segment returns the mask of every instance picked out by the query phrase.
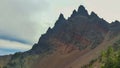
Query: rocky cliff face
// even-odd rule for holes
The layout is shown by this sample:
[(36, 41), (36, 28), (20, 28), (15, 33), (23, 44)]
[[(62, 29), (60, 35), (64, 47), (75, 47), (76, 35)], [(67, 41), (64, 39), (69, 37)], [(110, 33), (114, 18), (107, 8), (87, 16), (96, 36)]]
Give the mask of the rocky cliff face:
[(116, 21), (111, 23), (110, 26), (110, 32), (109, 30), (110, 34), (110, 38), (112, 38), (120, 34), (120, 22), (116, 20)]
[(104, 20), (100, 18), (93, 12), (89, 15), (86, 9), (82, 6), (81, 5), (78, 9), (78, 11), (74, 10), (72, 15), (66, 20), (63, 15), (64, 14), (60, 14), (60, 15), (53, 28), (49, 28), (47, 32), (45, 33), (47, 34), (42, 35), (40, 39), (39, 40), (38, 44), (35, 44), (31, 50), (31, 52), (38, 53), (45, 52), (43, 51), (48, 51), (54, 49), (56, 49), (57, 46), (63, 46), (61, 45), (68, 46), (68, 47), (71, 46), (78, 48), (80, 50), (84, 50), (86, 48), (90, 48), (90, 49), (94, 48), (103, 41), (106, 35), (109, 31), (109, 23)]
[[(106, 21), (98, 16), (97, 14), (93, 12), (89, 15), (87, 11), (84, 7), (85, 6), (80, 6), (77, 11), (75, 9), (69, 18), (67, 19), (65, 19), (63, 14), (60, 14), (60, 15), (53, 28), (49, 28), (46, 33), (41, 36), (38, 43), (35, 44), (32, 49), (26, 52), (22, 53), (18, 53), (14, 54), (9, 62), (5, 67), (8, 68), (34, 68), (31, 66), (37, 66), (36, 64), (40, 65), (46, 62), (47, 64), (48, 62), (48, 60), (52, 60), (57, 66), (57, 63), (54, 62), (59, 62), (67, 63), (70, 61), (74, 61), (67, 58), (74, 58), (74, 59), (92, 50), (98, 46), (103, 42), (106, 37), (106, 36), (111, 37), (107, 39), (111, 39), (120, 34), (120, 22), (118, 21), (116, 21), (112, 23), (111, 24)], [(51, 59), (53, 59), (52, 57), (47, 60), (42, 60), (40, 59), (46, 57), (44, 56), (52, 55), (52, 54), (55, 56), (54, 60), (58, 60), (59, 61), (55, 61)], [(67, 56), (66, 61), (65, 60), (60, 57), (61, 55), (68, 55), (70, 56)], [(53, 63), (53, 68), (56, 66)], [(56, 55), (59, 53), (60, 55), (60, 56)], [(46, 68), (48, 67), (44, 67), (42, 68)], [(63, 60), (65, 61), (65, 62), (62, 61)], [(63, 56), (61, 57), (63, 58)], [(58, 59), (62, 59), (60, 60)], [(59, 65), (61, 66), (63, 65)], [(39, 66), (37, 67), (39, 68)], [(64, 67), (60, 67), (62, 68)]]

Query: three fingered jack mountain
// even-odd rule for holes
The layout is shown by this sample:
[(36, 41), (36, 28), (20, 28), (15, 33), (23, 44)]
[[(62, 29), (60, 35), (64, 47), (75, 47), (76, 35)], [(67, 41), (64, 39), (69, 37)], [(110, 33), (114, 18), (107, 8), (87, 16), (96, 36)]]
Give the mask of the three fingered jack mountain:
[[(53, 28), (49, 28), (46, 33), (41, 36), (38, 43), (34, 44), (33, 48), (30, 50), (23, 53), (16, 53), (13, 55), (4, 56), (0, 57), (0, 68), (79, 68), (86, 64), (88, 64), (92, 59), (97, 58), (100, 54), (101, 51), (105, 49), (112, 44), (117, 40), (120, 39), (120, 22), (116, 20), (115, 22), (109, 23), (103, 19), (99, 17), (96, 13), (93, 12), (89, 15), (87, 10), (86, 10), (84, 6), (81, 5), (76, 12), (76, 10), (74, 10), (71, 16), (67, 19), (65, 19), (63, 14), (60, 14), (60, 15)], [(98, 67), (96, 68), (99, 68), (99, 64)]]

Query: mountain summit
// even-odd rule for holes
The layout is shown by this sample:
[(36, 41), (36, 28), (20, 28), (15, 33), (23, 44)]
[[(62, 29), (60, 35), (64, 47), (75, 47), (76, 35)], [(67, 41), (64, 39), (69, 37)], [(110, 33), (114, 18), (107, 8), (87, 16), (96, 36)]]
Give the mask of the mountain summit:
[[(70, 17), (67, 19), (65, 19), (63, 14), (60, 14), (58, 19), (55, 24), (53, 28), (49, 28), (45, 34), (41, 35), (40, 39), (39, 39), (38, 43), (34, 44), (33, 48), (30, 50), (23, 53), (17, 53), (9, 57), (12, 57), (5, 61), (5, 63), (0, 62), (2, 68), (42, 68), (79, 68), (83, 65), (86, 64), (94, 58), (98, 57), (100, 55), (100, 51), (106, 48), (107, 46), (107, 44), (112, 44), (114, 40), (120, 33), (120, 22), (118, 21), (112, 22), (114, 23), (109, 23), (103, 19), (98, 16), (95, 12), (91, 12), (90, 16), (88, 13), (88, 12), (82, 4), (78, 9), (78, 11), (74, 10)], [(113, 40), (112, 41), (112, 42), (109, 41)], [(2, 60), (4, 60), (3, 58)]]
[(65, 20), (64, 15), (61, 13), (58, 19), (59, 20)]
[(78, 14), (85, 16), (88, 16), (88, 12), (82, 4), (78, 9)]
[(78, 11), (74, 10), (72, 15), (70, 16), (73, 17), (78, 15), (83, 16), (87, 16), (85, 17), (89, 16), (88, 13), (88, 12), (82, 4), (78, 9)]

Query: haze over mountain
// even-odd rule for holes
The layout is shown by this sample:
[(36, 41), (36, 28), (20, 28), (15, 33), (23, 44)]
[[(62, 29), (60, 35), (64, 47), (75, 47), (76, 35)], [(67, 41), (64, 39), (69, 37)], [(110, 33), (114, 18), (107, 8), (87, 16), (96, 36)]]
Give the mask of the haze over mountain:
[(47, 32), (41, 36), (38, 42), (39, 43), (34, 44), (34, 46), (29, 50), (25, 52), (21, 52), (13, 54), (14, 55), (2, 56), (0, 58), (0, 67), (3, 68), (43, 68), (79, 68), (84, 65), (89, 63), (91, 60), (100, 56), (100, 52), (105, 49), (112, 44), (114, 44), (115, 41), (120, 39), (120, 22), (116, 20), (115, 22), (109, 23), (102, 18), (99, 17), (95, 12), (91, 12), (91, 13), (89, 16), (87, 9), (82, 5), (80, 6), (79, 6), (78, 10), (74, 10), (70, 17), (67, 19), (65, 19), (63, 14), (61, 13), (53, 28), (48, 28)]

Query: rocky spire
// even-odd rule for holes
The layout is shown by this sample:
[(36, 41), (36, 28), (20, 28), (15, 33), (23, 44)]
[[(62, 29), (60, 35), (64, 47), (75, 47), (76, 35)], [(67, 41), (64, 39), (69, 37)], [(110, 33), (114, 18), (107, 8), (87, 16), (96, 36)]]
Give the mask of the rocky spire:
[(120, 24), (120, 21), (116, 20), (115, 21), (115, 22)]
[(47, 31), (47, 33), (49, 33), (53, 30), (52, 29), (50, 26)]
[(120, 22), (117, 20), (115, 20), (115, 21), (110, 24), (112, 25), (116, 25), (114, 26), (120, 25)]
[(61, 12), (58, 19), (59, 20), (65, 20), (65, 18), (63, 14)]
[(53, 30), (56, 29), (57, 29), (62, 26), (62, 25), (66, 23), (66, 19), (65, 19), (63, 14), (61, 13), (59, 16), (58, 20), (56, 22)]
[(77, 14), (78, 14), (76, 10), (74, 10), (71, 16), (72, 17), (77, 16)]
[(83, 16), (89, 16), (88, 13), (88, 12), (82, 4), (78, 9), (78, 14), (79, 14)]
[(67, 21), (66, 20), (63, 14), (61, 13), (60, 13), (59, 17), (55, 24), (55, 25), (58, 24), (60, 25), (61, 24), (65, 22), (63, 21)]
[(96, 13), (92, 11), (90, 15), (91, 18), (99, 18), (97, 14)]

